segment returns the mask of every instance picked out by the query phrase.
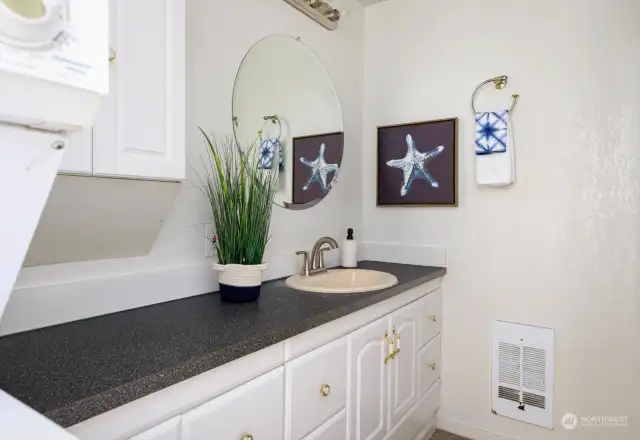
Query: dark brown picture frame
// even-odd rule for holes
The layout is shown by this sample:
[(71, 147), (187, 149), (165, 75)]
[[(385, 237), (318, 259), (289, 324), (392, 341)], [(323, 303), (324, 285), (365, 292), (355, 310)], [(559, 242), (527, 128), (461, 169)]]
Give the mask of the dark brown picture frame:
[[(447, 118), (436, 120), (384, 126), (377, 127), (377, 171), (376, 194), (377, 206), (435, 206), (458, 207), (458, 153), (458, 118)], [(411, 134), (416, 149), (420, 154), (438, 150), (425, 167), (437, 187), (425, 178), (412, 178), (409, 188), (404, 196), (401, 194), (405, 187), (403, 170), (389, 166), (387, 161), (403, 159), (408, 151), (407, 134)], [(440, 151), (439, 146), (445, 147)]]
[(311, 188), (307, 191), (302, 191), (302, 187), (307, 181), (311, 175), (311, 170), (306, 166), (300, 163), (300, 158), (303, 157), (311, 158), (317, 156), (320, 144), (324, 143), (326, 147), (325, 154), (325, 159), (327, 163), (337, 163), (341, 170), (344, 151), (344, 132), (333, 132), (307, 136), (302, 136), (293, 138), (293, 165), (292, 206), (303, 205), (316, 202), (323, 199), (328, 194), (339, 178), (339, 172), (330, 174), (330, 182), (327, 182), (329, 187), (325, 193), (318, 184), (313, 184)]

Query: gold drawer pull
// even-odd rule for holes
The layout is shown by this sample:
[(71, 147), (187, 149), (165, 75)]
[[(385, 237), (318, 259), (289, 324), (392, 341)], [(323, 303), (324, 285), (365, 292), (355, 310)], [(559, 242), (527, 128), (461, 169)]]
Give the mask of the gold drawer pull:
[(386, 330), (384, 336), (383, 341), (384, 341), (388, 343), (388, 353), (384, 358), (384, 362), (385, 364), (395, 356), (394, 349), (394, 342), (389, 336), (387, 331)]
[(116, 60), (117, 56), (115, 50), (111, 48), (109, 48), (109, 63), (111, 63)]
[(429, 364), (429, 367), (433, 370), (435, 371), (437, 367), (437, 365), (434, 361), (433, 363)]
[(435, 315), (431, 315), (430, 318), (433, 322), (437, 322), (437, 316)]
[(321, 394), (324, 398), (325, 397), (329, 396), (331, 388), (330, 387), (328, 384), (323, 384), (320, 389)]
[[(389, 337), (388, 332), (385, 331), (384, 339), (388, 344), (388, 354), (384, 358), (384, 362), (385, 364), (390, 360), (394, 359), (400, 352), (399, 344), (400, 336), (398, 332), (394, 326), (392, 331), (395, 340), (393, 340)], [(398, 347), (399, 348), (395, 348), (397, 343)]]
[(396, 359), (395, 358), (400, 352), (400, 335), (398, 331), (397, 331), (395, 327), (393, 327), (392, 332), (395, 338), (395, 342), (394, 345), (398, 347), (394, 349), (391, 355), (392, 359)]
[(254, 440), (253, 436), (249, 434), (247, 434), (243, 436), (241, 440)]

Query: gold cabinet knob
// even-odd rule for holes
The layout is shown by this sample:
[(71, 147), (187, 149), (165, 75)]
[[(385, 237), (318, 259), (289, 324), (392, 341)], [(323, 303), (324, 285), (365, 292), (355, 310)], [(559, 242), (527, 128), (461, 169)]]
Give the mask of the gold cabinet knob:
[(109, 63), (114, 62), (117, 56), (115, 50), (111, 48), (109, 48)]
[(331, 388), (330, 387), (328, 384), (323, 384), (320, 389), (321, 394), (323, 397), (327, 397), (330, 393)]
[(436, 315), (432, 315), (431, 317), (430, 315), (430, 319), (434, 322), (438, 321), (437, 320), (437, 316)]
[(437, 367), (437, 365), (434, 361), (433, 363), (429, 364), (430, 368), (435, 371)]
[(254, 440), (253, 436), (249, 434), (247, 434), (243, 436), (241, 440)]

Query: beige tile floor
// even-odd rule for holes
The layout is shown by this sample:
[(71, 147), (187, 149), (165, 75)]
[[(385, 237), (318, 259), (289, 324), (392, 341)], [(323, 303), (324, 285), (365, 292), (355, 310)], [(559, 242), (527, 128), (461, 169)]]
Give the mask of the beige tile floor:
[(441, 430), (437, 430), (433, 436), (432, 436), (431, 440), (469, 440), (467, 439)]

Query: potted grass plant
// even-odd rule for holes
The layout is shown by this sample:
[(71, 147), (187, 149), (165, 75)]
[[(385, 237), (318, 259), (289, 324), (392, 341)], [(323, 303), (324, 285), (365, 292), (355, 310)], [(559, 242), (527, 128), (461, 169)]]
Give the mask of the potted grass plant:
[(260, 156), (255, 144), (243, 150), (234, 139), (228, 138), (221, 141), (199, 129), (206, 140), (208, 160), (203, 160), (205, 167), (205, 174), (201, 180), (203, 190), (209, 202), (216, 233), (214, 245), (218, 260), (212, 266), (219, 273), (220, 295), (223, 302), (251, 302), (259, 298), (262, 281), (262, 272), (268, 267), (263, 259), (266, 246), (269, 240), (269, 233), (274, 199), (278, 186), (278, 168), (266, 169), (259, 166)]

